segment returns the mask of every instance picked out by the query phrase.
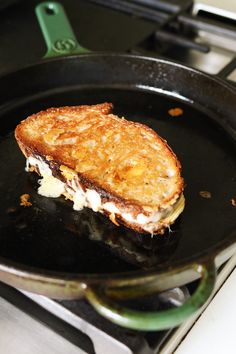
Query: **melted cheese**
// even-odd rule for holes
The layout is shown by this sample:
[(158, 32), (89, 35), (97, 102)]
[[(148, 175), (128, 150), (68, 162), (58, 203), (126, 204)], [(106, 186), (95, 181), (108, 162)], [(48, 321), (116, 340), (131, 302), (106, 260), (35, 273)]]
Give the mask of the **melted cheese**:
[(45, 176), (40, 180), (39, 181), (40, 186), (38, 189), (38, 193), (43, 196), (49, 197), (56, 198), (60, 196), (66, 191), (65, 184), (58, 179), (52, 176)]
[(134, 223), (142, 227), (146, 231), (152, 233), (158, 229), (158, 221), (159, 223), (159, 228), (166, 224), (167, 225), (175, 220), (182, 211), (184, 207), (184, 199), (183, 195), (172, 205), (167, 208), (157, 211), (152, 212), (149, 216), (140, 213), (136, 216), (126, 212), (120, 208), (113, 202), (107, 202), (103, 203), (99, 194), (96, 190), (90, 189), (85, 190), (80, 184), (79, 180), (76, 176), (65, 183), (52, 176), (52, 172), (47, 164), (39, 157), (29, 157), (27, 161), (26, 170), (28, 171), (30, 166), (36, 166), (43, 178), (39, 182), (40, 186), (38, 189), (38, 193), (43, 196), (56, 198), (63, 194), (67, 193), (74, 202), (73, 207), (74, 210), (80, 210), (86, 207), (90, 207), (93, 211), (102, 213), (106, 211), (114, 215), (116, 214), (120, 216), (125, 220), (129, 222)]

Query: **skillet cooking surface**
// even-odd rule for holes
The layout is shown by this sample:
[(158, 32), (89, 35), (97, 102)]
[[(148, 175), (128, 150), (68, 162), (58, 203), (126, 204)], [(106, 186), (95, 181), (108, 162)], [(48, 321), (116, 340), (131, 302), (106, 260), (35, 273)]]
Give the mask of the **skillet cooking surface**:
[[(33, 96), (28, 102), (10, 107), (0, 116), (4, 123), (5, 131), (0, 141), (1, 176), (0, 181), (0, 257), (3, 264), (16, 263), (21, 268), (33, 267), (41, 270), (79, 273), (80, 274), (129, 272), (139, 268), (150, 269), (157, 268), (162, 269), (168, 265), (182, 264), (215, 250), (228, 239), (235, 238), (236, 209), (231, 203), (231, 199), (236, 197), (236, 177), (235, 146), (233, 140), (227, 132), (196, 106), (150, 90), (126, 88), (78, 88), (66, 88), (56, 91), (45, 91), (43, 97)], [(112, 224), (105, 218), (86, 209), (80, 212), (73, 211), (71, 202), (62, 198), (54, 199), (42, 197), (37, 194), (37, 175), (24, 172), (25, 160), (15, 142), (12, 131), (17, 123), (28, 115), (47, 107), (68, 105), (93, 104), (107, 101), (114, 105), (114, 113), (132, 120), (144, 123), (156, 130), (171, 146), (181, 162), (186, 185), (185, 189), (186, 207), (179, 219), (164, 236), (151, 238), (150, 236), (137, 234), (122, 227), (118, 228)], [(31, 208), (20, 206), (20, 195), (30, 193)], [(168, 110), (176, 107), (183, 108), (183, 115), (178, 117), (170, 117)], [(200, 196), (199, 191), (209, 191), (212, 197), (207, 199)]]

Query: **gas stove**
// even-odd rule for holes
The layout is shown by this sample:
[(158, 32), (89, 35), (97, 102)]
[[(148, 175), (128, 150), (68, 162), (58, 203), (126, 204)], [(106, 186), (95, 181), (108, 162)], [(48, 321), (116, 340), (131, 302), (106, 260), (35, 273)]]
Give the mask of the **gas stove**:
[[(236, 13), (236, 5), (234, 0), (219, 1), (211, 0), (194, 1), (190, 0), (135, 0), (131, 1), (121, 0), (82, 0), (75, 2), (71, 0), (65, 1), (61, 1), (65, 8), (78, 41), (84, 47), (92, 51), (105, 51), (137, 53), (152, 56), (162, 57), (188, 65), (213, 75), (216, 75), (232, 83), (236, 83), (236, 33), (235, 29)], [(5, 5), (0, 14), (0, 40), (1, 44), (0, 65), (0, 73), (8, 72), (39, 60), (44, 56), (46, 49), (39, 26), (36, 19), (34, 11), (35, 7), (39, 1), (34, 0), (29, 3), (14, 0), (9, 2), (11, 6), (6, 7), (7, 1), (1, 2)]]
[[(233, 256), (219, 268), (214, 300), (194, 317), (177, 328), (165, 331), (153, 332), (142, 332), (127, 330), (110, 323), (95, 312), (85, 300), (71, 301), (57, 301), (33, 294), (14, 289), (4, 284), (0, 284), (0, 307), (2, 315), (0, 321), (0, 352), (16, 353), (73, 353), (152, 354), (156, 353), (167, 354), (176, 353), (180, 354), (200, 352), (210, 352), (214, 345), (213, 353), (223, 353), (220, 341), (209, 328), (209, 322), (216, 333), (223, 332), (227, 322), (228, 311), (223, 300), (236, 291), (234, 284), (236, 256)], [(231, 86), (236, 86), (236, 4), (234, 0), (217, 1), (211, 0), (194, 1), (186, 0), (135, 0), (131, 1), (119, 0), (62, 1), (80, 45), (94, 51), (104, 51), (136, 53), (150, 56), (167, 58), (193, 67), (226, 80)], [(0, 75), (42, 59), (46, 49), (35, 17), (34, 8), (39, 1), (24, 2), (18, 1), (4, 2), (0, 14)], [(183, 303), (195, 287), (195, 282), (183, 287), (174, 289), (147, 300), (149, 308), (156, 309), (178, 306)], [(228, 353), (234, 353), (232, 332), (228, 331), (225, 335), (229, 348)], [(236, 306), (232, 305), (230, 312), (235, 314)], [(140, 306), (146, 307), (145, 301)], [(234, 328), (232, 323), (229, 327)]]
[(155, 30), (142, 41), (138, 43), (130, 49), (131, 52), (167, 58), (176, 61), (180, 62), (206, 72), (220, 77), (227, 80), (235, 81), (235, 72), (236, 34), (235, 29), (236, 13), (235, 2), (230, 0), (225, 2), (211, 0), (199, 1), (190, 1), (186, 0), (182, 1), (146, 1), (142, 0), (134, 1), (135, 5), (130, 5), (127, 9), (125, 1), (94, 0), (93, 2), (105, 5), (136, 16), (149, 21), (155, 24)]

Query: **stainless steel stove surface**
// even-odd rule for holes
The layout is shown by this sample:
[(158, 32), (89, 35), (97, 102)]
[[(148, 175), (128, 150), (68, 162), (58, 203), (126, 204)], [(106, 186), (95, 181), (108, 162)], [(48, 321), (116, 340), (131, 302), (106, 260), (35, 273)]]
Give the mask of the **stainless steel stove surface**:
[[(123, 353), (146, 353), (150, 354), (156, 352), (170, 331), (164, 331), (153, 333), (138, 332), (122, 328), (115, 325), (98, 315), (85, 300), (71, 301), (57, 301), (41, 296), (30, 293), (21, 293), (1, 283), (0, 288), (2, 298), (1, 309), (3, 307), (2, 316), (7, 323), (11, 321), (11, 317), (19, 322), (18, 316), (13, 315), (12, 305), (9, 306), (9, 301), (14, 305), (38, 320), (49, 326), (51, 330), (47, 335), (43, 329), (42, 332), (46, 343), (50, 342), (50, 339), (52, 331), (62, 335), (68, 343), (69, 347), (75, 345), (89, 353), (95, 352), (99, 354), (106, 353), (112, 353), (116, 354)], [(147, 303), (141, 303), (142, 308), (147, 307), (154, 310), (172, 305), (182, 304), (189, 291), (185, 288), (180, 289), (176, 288), (168, 292), (166, 300), (160, 302), (160, 298), (156, 297), (149, 298)], [(60, 323), (54, 320), (28, 299), (30, 299), (61, 319)], [(27, 318), (27, 322), (23, 322), (30, 334), (30, 330), (35, 326), (30, 323), (34, 320)], [(61, 353), (56, 344), (56, 352)], [(8, 338), (7, 333), (4, 333), (4, 339)], [(19, 335), (15, 332), (15, 341)], [(35, 347), (37, 343), (40, 338), (36, 338)], [(9, 346), (8, 342), (4, 345)], [(24, 313), (24, 318), (27, 317)], [(41, 351), (42, 347), (40, 343)]]
[[(168, 58), (194, 67), (206, 72), (220, 77), (235, 85), (236, 81), (236, 4), (234, 0), (217, 1), (211, 0), (194, 1), (184, 0), (146, 0), (126, 1), (122, 0), (112, 1), (105, 0), (83, 1), (63, 0), (63, 4), (69, 17), (76, 36), (81, 45), (94, 51), (106, 50), (111, 51), (124, 51)], [(110, 323), (95, 312), (85, 300), (73, 301), (55, 301), (42, 296), (20, 291), (0, 283), (0, 353), (94, 353), (101, 354), (105, 353), (120, 354), (124, 353), (143, 354), (161, 353), (166, 354), (175, 352), (179, 354), (189, 353), (189, 342), (185, 340), (180, 344), (195, 322), (199, 314), (176, 329), (149, 333), (127, 330)], [(6, 1), (0, 12), (0, 73), (7, 72), (42, 58), (46, 49), (34, 13), (34, 8), (39, 1), (24, 2), (12, 0), (8, 7)], [(191, 284), (186, 287), (178, 288), (138, 304), (139, 308), (147, 308), (155, 309), (177, 306), (185, 301), (196, 284)], [(236, 257), (234, 256), (221, 267), (217, 282), (216, 293), (236, 266)], [(196, 345), (193, 338), (190, 344)], [(205, 353), (210, 350), (205, 347)]]
[[(235, 284), (236, 270), (234, 270), (236, 263), (236, 255), (223, 265), (219, 272), (215, 291), (214, 304), (207, 305), (197, 314), (177, 328), (155, 332), (142, 332), (124, 329), (111, 323), (95, 312), (85, 300), (69, 301), (58, 301), (34, 294), (17, 290), (0, 282), (0, 307), (1, 311), (0, 322), (0, 353), (20, 353), (24, 354), (53, 353), (78, 353), (101, 354), (105, 353), (120, 354), (171, 354), (175, 352), (179, 354), (189, 354), (189, 348), (195, 347), (194, 353), (198, 353), (198, 349), (208, 352), (213, 348), (213, 344), (217, 343), (218, 348), (214, 347), (214, 353), (222, 353), (222, 346), (215, 336), (210, 330), (211, 338), (206, 338), (209, 334), (209, 327), (213, 326), (213, 330), (217, 332), (223, 331), (230, 321), (229, 314), (235, 315), (236, 307), (232, 301), (236, 288)], [(181, 305), (189, 295), (190, 286), (173, 289), (158, 296), (150, 297), (145, 301), (139, 302), (139, 309), (154, 310)], [(222, 306), (228, 290), (223, 287), (223, 294), (221, 288), (225, 281), (232, 272), (231, 284), (226, 284), (230, 287), (231, 299), (231, 307)], [(234, 347), (233, 320), (229, 337), (225, 332), (229, 349), (228, 353), (234, 353)], [(221, 326), (217, 326), (214, 320), (217, 316)], [(193, 339), (189, 341), (188, 336), (189, 331)]]

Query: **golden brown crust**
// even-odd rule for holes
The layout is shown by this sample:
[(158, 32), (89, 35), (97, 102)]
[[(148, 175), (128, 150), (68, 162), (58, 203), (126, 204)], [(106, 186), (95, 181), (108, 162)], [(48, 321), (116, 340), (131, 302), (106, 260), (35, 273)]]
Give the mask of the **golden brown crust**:
[[(16, 127), (15, 136), (22, 151), (26, 157), (33, 156), (42, 158), (58, 178), (66, 180), (66, 169), (71, 170), (79, 176), (81, 184), (86, 188), (95, 189), (100, 195), (103, 202), (114, 202), (134, 216), (142, 213), (148, 216), (151, 212), (160, 210), (174, 204), (182, 193), (184, 184), (181, 175), (181, 166), (175, 154), (163, 139), (149, 127), (140, 123), (128, 121), (123, 118), (119, 118), (111, 113), (113, 106), (110, 102), (97, 105), (51, 108), (33, 115), (24, 120)], [(133, 229), (140, 232), (140, 226), (131, 225)], [(128, 222), (116, 217), (118, 222), (129, 224)]]

